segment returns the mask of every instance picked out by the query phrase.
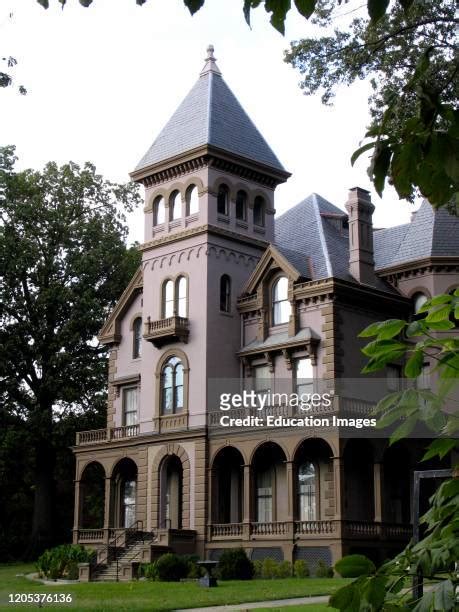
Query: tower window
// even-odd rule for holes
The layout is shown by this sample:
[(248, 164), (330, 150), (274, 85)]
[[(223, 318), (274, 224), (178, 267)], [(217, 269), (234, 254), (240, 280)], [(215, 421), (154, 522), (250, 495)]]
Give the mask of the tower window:
[(163, 285), (162, 298), (162, 318), (168, 318), (177, 315), (181, 317), (187, 317), (188, 302), (187, 289), (187, 278), (184, 276), (180, 276), (174, 281), (168, 278)]
[(199, 212), (199, 206), (198, 191), (196, 185), (191, 185), (187, 190), (186, 195), (187, 215), (191, 215)]
[(263, 197), (257, 196), (254, 201), (254, 224), (261, 227), (265, 227), (265, 201)]
[(153, 206), (153, 222), (155, 226), (165, 223), (165, 206), (164, 199), (161, 195), (155, 199)]
[(141, 351), (142, 329), (142, 319), (138, 316), (133, 323), (133, 358), (135, 359), (141, 357)]
[(182, 215), (182, 209), (181, 196), (179, 191), (174, 191), (171, 195), (169, 201), (170, 216), (170, 220), (180, 219)]
[(236, 219), (246, 221), (247, 217), (247, 195), (245, 191), (241, 190), (237, 192), (236, 201)]
[(161, 407), (163, 415), (179, 413), (183, 408), (183, 366), (181, 360), (174, 356), (169, 358), (162, 369), (161, 378)]
[(291, 312), (291, 306), (288, 297), (288, 279), (285, 277), (280, 277), (275, 282), (272, 289), (272, 321), (273, 325), (276, 325), (288, 322)]
[(220, 277), (220, 311), (228, 313), (231, 309), (231, 278), (225, 274)]
[(222, 215), (229, 216), (229, 190), (227, 186), (223, 184), (219, 188), (217, 199), (217, 212)]
[(126, 426), (136, 425), (138, 421), (138, 387), (130, 387), (123, 390), (123, 425)]

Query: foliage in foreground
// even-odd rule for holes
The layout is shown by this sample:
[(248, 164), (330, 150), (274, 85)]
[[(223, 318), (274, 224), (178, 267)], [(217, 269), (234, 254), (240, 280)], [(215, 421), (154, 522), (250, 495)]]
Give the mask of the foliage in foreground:
[(185, 578), (195, 579), (201, 577), (201, 569), (196, 563), (200, 558), (196, 555), (178, 555), (174, 553), (167, 553), (160, 556), (157, 560), (152, 563), (142, 565), (142, 575), (149, 580), (168, 582), (177, 582)]
[[(439, 375), (437, 394), (413, 388), (392, 394), (382, 399), (375, 412), (380, 416), (379, 427), (397, 424), (390, 442), (407, 437), (419, 420), (439, 436), (425, 453), (424, 460), (434, 457), (444, 458), (459, 448), (459, 440), (448, 436), (456, 436), (459, 429), (459, 417), (457, 409), (453, 413), (444, 411), (447, 401), (459, 378), (459, 338), (437, 334), (456, 328), (459, 317), (459, 288), (451, 295), (439, 295), (426, 302), (420, 310), (421, 318), (410, 323), (400, 320), (391, 320), (369, 326), (359, 335), (376, 338), (362, 350), (370, 359), (365, 369), (370, 373), (398, 360), (405, 359), (405, 376), (413, 378), (419, 377), (425, 359), (437, 363), (431, 370)], [(406, 611), (423, 612), (456, 610), (459, 579), (457, 564), (459, 557), (459, 466), (453, 467), (453, 478), (444, 481), (430, 500), (430, 508), (421, 520), (426, 533), (418, 543), (412, 541), (400, 554), (366, 576), (361, 576), (353, 582), (337, 591), (330, 599), (330, 605), (345, 612), (387, 612)], [(403, 588), (408, 580), (420, 575), (433, 582), (419, 600), (414, 600), (412, 592)], [(351, 570), (353, 560), (348, 558), (341, 561), (341, 573)], [(398, 338), (403, 331), (405, 338)]]
[(36, 563), (36, 567), (40, 576), (52, 579), (63, 579), (78, 580), (78, 563), (88, 563), (92, 561), (96, 552), (85, 549), (82, 545), (65, 544), (45, 551), (38, 559)]

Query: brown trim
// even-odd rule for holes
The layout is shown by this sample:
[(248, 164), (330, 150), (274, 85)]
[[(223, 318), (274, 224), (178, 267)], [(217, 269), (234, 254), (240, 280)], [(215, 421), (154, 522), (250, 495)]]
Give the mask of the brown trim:
[(297, 281), (301, 276), (300, 272), (271, 244), (270, 244), (256, 266), (250, 277), (246, 283), (242, 291), (242, 295), (251, 294), (257, 289), (258, 285), (273, 262), (275, 262), (287, 276), (289, 278), (295, 281)]
[(402, 275), (408, 272), (416, 272), (428, 268), (432, 268), (432, 271), (442, 271), (437, 268), (453, 268), (455, 272), (459, 267), (459, 256), (433, 256), (431, 257), (425, 258), (379, 269), (376, 270), (377, 276), (384, 277), (395, 275)]

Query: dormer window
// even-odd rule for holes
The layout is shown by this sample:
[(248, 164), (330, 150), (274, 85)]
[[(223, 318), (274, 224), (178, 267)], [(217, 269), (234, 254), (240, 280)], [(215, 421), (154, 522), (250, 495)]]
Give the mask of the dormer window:
[(265, 227), (265, 202), (264, 198), (260, 196), (256, 196), (254, 203), (254, 207), (253, 211), (254, 217), (254, 224), (261, 227)]
[(245, 191), (239, 190), (236, 197), (236, 219), (239, 220), (246, 221), (247, 217), (247, 195)]
[(187, 287), (187, 278), (184, 276), (180, 276), (174, 281), (168, 278), (163, 285), (162, 300), (162, 318), (168, 318), (177, 315), (181, 317), (187, 317), (188, 304)]
[(187, 216), (198, 213), (199, 211), (199, 206), (198, 191), (196, 185), (190, 185), (187, 190), (186, 194)]
[(153, 206), (153, 222), (154, 226), (160, 225), (165, 222), (165, 206), (164, 199), (161, 195), (155, 199)]
[(181, 195), (179, 191), (174, 191), (171, 195), (169, 201), (170, 219), (171, 221), (176, 220), (181, 218), (182, 214), (182, 210)]
[(273, 325), (276, 325), (288, 322), (291, 312), (291, 306), (288, 297), (288, 281), (287, 277), (282, 276), (275, 281), (272, 288), (272, 321)]
[(133, 328), (133, 358), (136, 359), (141, 356), (141, 351), (142, 329), (142, 321), (141, 317), (138, 317), (134, 320), (132, 330)]
[(219, 187), (217, 198), (217, 210), (218, 214), (226, 216), (230, 215), (229, 214), (229, 188), (224, 184)]
[(223, 312), (229, 313), (231, 309), (231, 279), (227, 274), (223, 274), (220, 279), (220, 311)]

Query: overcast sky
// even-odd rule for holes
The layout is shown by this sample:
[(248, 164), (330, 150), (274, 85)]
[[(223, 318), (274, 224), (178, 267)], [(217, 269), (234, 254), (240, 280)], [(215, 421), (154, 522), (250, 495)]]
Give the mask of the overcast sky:
[[(254, 11), (251, 31), (242, 16), (242, 0), (211, 0), (192, 18), (181, 0), (150, 0), (141, 8), (133, 0), (94, 0), (93, 5), (85, 9), (75, 0), (68, 0), (64, 10), (59, 9), (58, 0), (50, 0), (51, 8), (46, 11), (34, 0), (2, 0), (0, 8), (0, 56), (13, 55), (19, 62), (14, 72), (16, 80), (28, 89), (28, 96), (20, 96), (14, 89), (0, 90), (0, 143), (17, 145), (20, 167), (40, 168), (49, 160), (83, 162), (90, 159), (109, 180), (124, 181), (198, 77), (203, 65), (207, 44), (213, 43), (220, 71), (228, 84), (292, 177), (276, 191), (276, 210), (282, 212), (315, 191), (342, 208), (349, 188), (357, 185), (370, 189), (364, 158), (352, 169), (349, 159), (363, 137), (367, 123), (367, 83), (341, 89), (333, 107), (323, 107), (318, 97), (305, 97), (298, 86), (300, 75), (283, 62), (283, 51), (290, 41), (315, 32), (314, 27), (292, 10), (288, 19), (285, 38), (273, 29), (263, 8)], [(413, 206), (398, 199), (393, 190), (388, 190), (382, 200), (371, 190), (376, 209), (374, 220), (376, 227), (408, 222)], [(132, 238), (141, 239), (142, 214), (140, 209), (130, 221)], [(349, 5), (343, 5), (341, 13), (347, 13)]]

